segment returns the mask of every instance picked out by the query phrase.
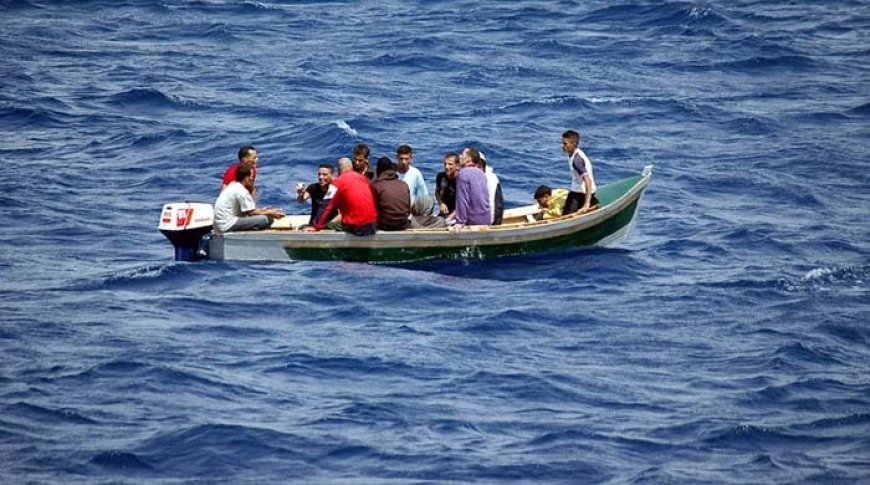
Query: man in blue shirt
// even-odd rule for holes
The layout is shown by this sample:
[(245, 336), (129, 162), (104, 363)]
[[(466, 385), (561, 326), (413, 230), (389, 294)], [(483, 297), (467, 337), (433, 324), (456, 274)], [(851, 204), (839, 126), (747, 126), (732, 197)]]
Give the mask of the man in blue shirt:
[(411, 147), (407, 145), (400, 145), (397, 150), (397, 156), (396, 171), (399, 179), (405, 182), (409, 187), (411, 195), (411, 205), (413, 206), (417, 198), (423, 195), (428, 195), (428, 190), (420, 170), (410, 165), (413, 159), (413, 152)]

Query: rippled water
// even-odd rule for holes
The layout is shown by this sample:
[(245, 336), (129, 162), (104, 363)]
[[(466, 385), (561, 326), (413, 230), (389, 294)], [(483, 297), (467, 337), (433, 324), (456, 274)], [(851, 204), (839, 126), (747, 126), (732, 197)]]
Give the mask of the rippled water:
[[(870, 232), (867, 219), (870, 144), (870, 8), (859, 1), (538, 2), (292, 2), (168, 1), (70, 2), (1, 0), (0, 151), (10, 169), (0, 183), (0, 350), (0, 481), (12, 483), (130, 482), (538, 482), (860, 482), (870, 480)], [(393, 154), (399, 142), (414, 145), (416, 164), (431, 186), (444, 153), (470, 144), (483, 149), (501, 177), (508, 205), (527, 204), (536, 185), (569, 183), (559, 137), (568, 128), (580, 129), (600, 184), (634, 175), (648, 162), (657, 165), (634, 234), (624, 246), (483, 262), (467, 261), (386, 267), (341, 263), (176, 263), (157, 226), (161, 204), (181, 200), (212, 201), (239, 145), (254, 143), (260, 154), (260, 203), (305, 213), (293, 200), (295, 183), (313, 181), (317, 164), (348, 155), (355, 142), (367, 142), (376, 156)]]

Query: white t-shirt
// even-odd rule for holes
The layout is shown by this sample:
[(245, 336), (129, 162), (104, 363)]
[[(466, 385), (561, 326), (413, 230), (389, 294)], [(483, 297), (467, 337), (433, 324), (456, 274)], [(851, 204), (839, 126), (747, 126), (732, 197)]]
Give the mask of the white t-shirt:
[(420, 197), (424, 195), (428, 195), (428, 190), (420, 170), (410, 165), (408, 169), (404, 174), (396, 171), (399, 179), (403, 181), (409, 186), (411, 198), (411, 206)]
[(491, 221), (494, 221), (496, 207), (495, 200), (497, 188), (500, 182), (499, 178), (494, 172), (490, 166), (487, 166), (485, 173), (487, 180), (487, 186), (489, 194), (489, 198), (491, 217)]
[(591, 183), (592, 194), (594, 194), (597, 190), (593, 174), (591, 162), (583, 151), (577, 148), (568, 160), (569, 168), (572, 179), (571, 192), (585, 193), (585, 186), (582, 177), (582, 173), (588, 173)]
[(217, 232), (226, 232), (248, 211), (255, 209), (255, 203), (250, 193), (244, 185), (238, 181), (234, 181), (225, 188), (220, 194), (214, 205), (214, 221)]

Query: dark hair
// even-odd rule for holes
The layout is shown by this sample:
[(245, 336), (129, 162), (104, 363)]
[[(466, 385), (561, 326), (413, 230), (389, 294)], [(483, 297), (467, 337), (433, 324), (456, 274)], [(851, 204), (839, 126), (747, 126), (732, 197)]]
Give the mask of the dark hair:
[(580, 136), (578, 132), (574, 130), (568, 130), (563, 133), (562, 138), (570, 140), (571, 142), (575, 144), (579, 144)]
[(370, 150), (368, 146), (364, 143), (360, 143), (354, 146), (353, 153), (354, 156), (358, 155), (362, 155), (364, 158), (368, 158), (370, 154)]
[(396, 170), (390, 158), (388, 157), (380, 157), (377, 162), (377, 173), (378, 177), (382, 172), (389, 170)]
[(456, 153), (452, 151), (451, 151), (446, 154), (445, 154), (443, 158), (445, 159), (450, 158), (455, 158), (457, 163), (459, 160), (459, 155)]
[(236, 170), (236, 174), (235, 179), (237, 182), (241, 182), (246, 178), (253, 173), (252, 167), (245, 165), (239, 165)]
[(397, 149), (397, 154), (401, 155), (402, 154), (412, 154), (412, 149), (409, 145), (405, 144), (401, 144)]
[(329, 170), (331, 172), (329, 173), (334, 173), (334, 169), (333, 165), (327, 163), (323, 163), (318, 166), (318, 168), (325, 168)]
[(238, 157), (239, 161), (240, 161), (247, 157), (250, 152), (252, 151), (256, 151), (255, 147), (251, 145), (244, 145), (239, 149), (238, 153)]
[(534, 199), (537, 200), (546, 195), (550, 195), (553, 193), (552, 192), (551, 188), (545, 185), (541, 185), (535, 190), (534, 195)]

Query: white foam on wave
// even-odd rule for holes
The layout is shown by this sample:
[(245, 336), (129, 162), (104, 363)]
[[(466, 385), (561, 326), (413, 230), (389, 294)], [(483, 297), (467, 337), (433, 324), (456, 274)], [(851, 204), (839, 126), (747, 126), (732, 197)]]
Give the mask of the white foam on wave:
[(801, 280), (802, 284), (816, 287), (819, 285), (834, 285), (840, 287), (859, 289), (866, 292), (868, 270), (866, 266), (849, 266), (847, 267), (822, 267), (813, 269), (806, 273)]
[(344, 131), (349, 135), (353, 137), (358, 136), (358, 132), (346, 122), (341, 120), (335, 122), (336, 126)]
[(816, 268), (810, 271), (804, 275), (803, 280), (806, 281), (810, 281), (817, 280), (825, 278), (834, 274), (838, 270), (835, 268), (823, 268)]

